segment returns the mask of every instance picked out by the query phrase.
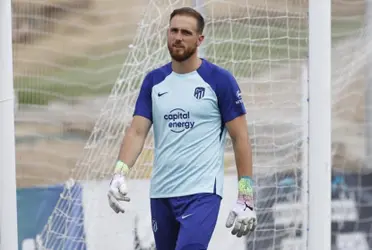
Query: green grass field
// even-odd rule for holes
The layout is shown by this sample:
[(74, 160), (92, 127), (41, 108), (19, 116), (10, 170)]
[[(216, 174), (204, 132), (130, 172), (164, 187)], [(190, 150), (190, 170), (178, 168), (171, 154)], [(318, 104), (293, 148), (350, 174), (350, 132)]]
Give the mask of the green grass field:
[(57, 70), (52, 70), (45, 74), (17, 77), (15, 77), (15, 87), (18, 92), (20, 103), (29, 104), (46, 104), (51, 100), (63, 99), (66, 101), (71, 101), (78, 96), (91, 96), (109, 92), (122, 66), (122, 64), (126, 56), (126, 52), (122, 52), (100, 59), (96, 59), (80, 58), (74, 61), (63, 69)]
[[(269, 62), (274, 63), (287, 62), (294, 59), (305, 58), (307, 51), (307, 34), (306, 25), (303, 20), (291, 20), (290, 28), (286, 28), (286, 19), (273, 20), (269, 25), (261, 22), (260, 25), (249, 25), (242, 23), (235, 23), (231, 25), (227, 23), (214, 24), (214, 28), (207, 28), (206, 34), (208, 45), (205, 51), (208, 59), (230, 70), (238, 77), (247, 77), (261, 72)], [(95, 55), (102, 54), (103, 49), (108, 52), (109, 56), (94, 59), (85, 57), (75, 58), (67, 58), (61, 69), (55, 69), (37, 75), (21, 76), (15, 76), (15, 88), (18, 94), (19, 103), (45, 105), (54, 100), (61, 100), (65, 102), (73, 101), (79, 96), (90, 96), (101, 95), (109, 93), (116, 79), (129, 52), (127, 48), (117, 48), (121, 45), (116, 44), (112, 49), (119, 51), (111, 54), (109, 48), (94, 47), (90, 54)], [(333, 42), (341, 41), (358, 30), (363, 25), (362, 20), (349, 20), (334, 22), (332, 28)]]

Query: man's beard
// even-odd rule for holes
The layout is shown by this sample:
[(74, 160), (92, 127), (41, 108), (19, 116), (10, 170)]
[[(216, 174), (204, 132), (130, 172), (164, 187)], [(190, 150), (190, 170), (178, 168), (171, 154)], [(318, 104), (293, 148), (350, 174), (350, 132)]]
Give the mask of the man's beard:
[(183, 53), (177, 53), (176, 50), (179, 49), (172, 46), (174, 45), (169, 45), (168, 43), (168, 46), (169, 52), (172, 58), (173, 59), (178, 62), (182, 62), (187, 60), (188, 59), (194, 54), (195, 54), (197, 50), (197, 46), (196, 45), (187, 49), (183, 47)]

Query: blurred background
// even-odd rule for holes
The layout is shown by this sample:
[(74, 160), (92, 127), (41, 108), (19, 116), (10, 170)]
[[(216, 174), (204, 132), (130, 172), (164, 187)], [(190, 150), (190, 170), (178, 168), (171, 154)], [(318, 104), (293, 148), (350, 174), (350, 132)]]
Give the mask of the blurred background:
[[(165, 40), (168, 17), (174, 8), (186, 5), (194, 6), (197, 1), (135, 0), (12, 0), (13, 22), (14, 83), (16, 99), (15, 117), (16, 135), (16, 154), (19, 220), (23, 239), (33, 238), (42, 231), (44, 236), (53, 231), (44, 227), (50, 214), (60, 214), (53, 209), (75, 195), (59, 196), (65, 189), (62, 184), (71, 178), (76, 180), (95, 181), (109, 178), (122, 136), (131, 114), (140, 83), (146, 72), (169, 61)], [(302, 115), (304, 108), (303, 96), (307, 73), (308, 34), (307, 1), (301, 0), (204, 0), (199, 7), (206, 19), (206, 41), (201, 50), (206, 58), (230, 70), (238, 79), (248, 111), (248, 119), (254, 152), (255, 172), (263, 177), (262, 187), (272, 187), (268, 196), (279, 197), (280, 182), (289, 176), (294, 180), (297, 192), (301, 192), (301, 178), (296, 172), (303, 170), (301, 163), (303, 149), (304, 123)], [(339, 177), (369, 178), (368, 172), (366, 140), (366, 88), (370, 70), (367, 63), (370, 55), (368, 33), (365, 21), (369, 10), (364, 0), (332, 0), (332, 147), (333, 167), (337, 173), (337, 183), (343, 183)], [(132, 175), (133, 179), (147, 179), (151, 170), (153, 142), (150, 134), (143, 154), (137, 163), (139, 167)], [(234, 173), (234, 161), (229, 141), (225, 158), (227, 176)], [(32, 207), (35, 214), (44, 213), (44, 217), (29, 221), (29, 216), (21, 211), (27, 206)], [(267, 248), (276, 244), (272, 240), (267, 244), (267, 237), (274, 239), (279, 236), (256, 235), (257, 243), (260, 238)], [(268, 185), (268, 176), (278, 172), (283, 173), (279, 179), (274, 179), (274, 185)], [(361, 182), (354, 182), (354, 191), (367, 190)], [(271, 201), (261, 198), (262, 208), (271, 206)], [(351, 226), (357, 232), (361, 219), (357, 218)], [(31, 190), (37, 190), (39, 199), (31, 199)], [(286, 228), (296, 235), (296, 224)], [(39, 187), (55, 187), (59, 187), (55, 192), (48, 188), (43, 190)], [(364, 222), (371, 222), (372, 214), (367, 216)], [(271, 226), (273, 232), (279, 232), (277, 226)], [(358, 200), (356, 207), (362, 207), (362, 201)], [(105, 199), (103, 186), (101, 201)], [(55, 245), (49, 249), (63, 249)]]
[(17, 186), (29, 186), (41, 184), (49, 184), (65, 181), (69, 176), (69, 169), (75, 166), (77, 160), (99, 114), (118, 76), (129, 50), (128, 45), (132, 42), (139, 22), (144, 11), (145, 1), (81, 0), (35, 0), (29, 1), (13, 0), (13, 32), (15, 88), (18, 105), (16, 116), (17, 160)]

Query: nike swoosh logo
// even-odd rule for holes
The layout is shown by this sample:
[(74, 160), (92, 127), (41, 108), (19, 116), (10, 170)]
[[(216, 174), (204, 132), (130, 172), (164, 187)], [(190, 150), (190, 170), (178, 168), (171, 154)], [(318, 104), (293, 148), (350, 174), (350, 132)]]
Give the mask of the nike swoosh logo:
[(189, 215), (184, 215), (180, 218), (184, 219), (192, 215), (193, 214), (187, 214)]
[(160, 97), (165, 94), (169, 92), (165, 92), (163, 93), (158, 93), (158, 97)]
[(248, 207), (251, 211), (253, 211), (253, 207), (249, 206), (245, 201), (244, 205), (245, 204), (244, 212)]

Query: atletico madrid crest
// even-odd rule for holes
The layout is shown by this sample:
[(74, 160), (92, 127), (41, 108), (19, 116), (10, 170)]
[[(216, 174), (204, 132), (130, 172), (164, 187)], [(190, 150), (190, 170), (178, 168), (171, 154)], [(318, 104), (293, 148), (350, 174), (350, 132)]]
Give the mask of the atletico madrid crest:
[(196, 99), (200, 99), (204, 97), (205, 93), (205, 88), (203, 87), (197, 87), (196, 89), (195, 87), (194, 96)]

